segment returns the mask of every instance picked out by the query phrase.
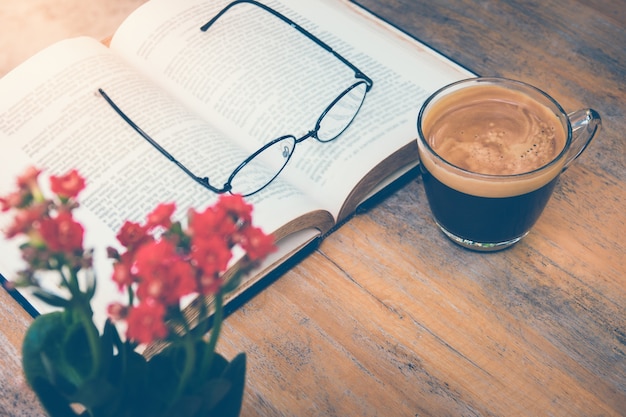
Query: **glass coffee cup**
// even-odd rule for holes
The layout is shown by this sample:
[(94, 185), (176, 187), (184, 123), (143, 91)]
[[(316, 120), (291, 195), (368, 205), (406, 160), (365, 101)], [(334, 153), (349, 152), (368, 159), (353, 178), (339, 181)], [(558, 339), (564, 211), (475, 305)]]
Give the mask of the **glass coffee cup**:
[(594, 109), (585, 109), (567, 114), (555, 100), (541, 90), (522, 82), (500, 78), (477, 77), (453, 83), (433, 93), (423, 104), (418, 117), (418, 145), (422, 177), (427, 197), (435, 222), (448, 237), (461, 246), (478, 251), (492, 251), (504, 249), (511, 246), (526, 236), (541, 214), (551, 195), (559, 176), (584, 150), (600, 129), (602, 119)]

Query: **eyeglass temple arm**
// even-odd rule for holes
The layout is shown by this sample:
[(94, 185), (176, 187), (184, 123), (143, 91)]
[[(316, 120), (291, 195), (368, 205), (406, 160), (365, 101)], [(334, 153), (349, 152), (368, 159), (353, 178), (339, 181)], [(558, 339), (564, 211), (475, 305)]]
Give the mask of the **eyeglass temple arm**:
[(302, 27), (287, 17), (267, 6), (254, 0), (236, 0), (229, 4), (206, 24), (201, 27), (202, 31), (206, 32), (210, 26), (232, 7), (238, 4), (247, 3), (255, 5), (270, 13), (288, 24), (315, 43), (330, 53), (354, 71), (355, 77), (364, 80), (366, 83), (366, 91), (369, 91), (373, 85), (373, 81), (355, 66), (325, 43), (319, 39)]
[(125, 121), (141, 136), (160, 152), (164, 156), (176, 165), (195, 181), (206, 188), (218, 194), (229, 192), (232, 186), (228, 183), (221, 189), (215, 187), (210, 184), (208, 177), (201, 177), (197, 176), (176, 159), (130, 119), (113, 101), (106, 93), (103, 89), (99, 88), (98, 91), (100, 94), (121, 118)]

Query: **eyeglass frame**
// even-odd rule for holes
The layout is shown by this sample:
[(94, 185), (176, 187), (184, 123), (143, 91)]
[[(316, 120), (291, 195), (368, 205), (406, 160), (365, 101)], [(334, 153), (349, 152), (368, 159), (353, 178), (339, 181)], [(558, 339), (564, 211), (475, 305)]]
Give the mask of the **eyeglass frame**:
[[(280, 19), (331, 54), (351, 69), (355, 74), (357, 81), (343, 91), (326, 107), (317, 120), (315, 128), (299, 138), (292, 135), (285, 135), (277, 138), (265, 144), (249, 156), (235, 168), (221, 189), (210, 184), (208, 177), (200, 177), (195, 174), (175, 158), (149, 135), (129, 118), (109, 96), (102, 88), (97, 89), (99, 93), (124, 121), (164, 156), (176, 165), (192, 179), (207, 189), (217, 194), (222, 194), (228, 192), (232, 193), (232, 181), (239, 172), (258, 155), (275, 144), (291, 137), (295, 140), (287, 159), (273, 177), (261, 187), (245, 195), (246, 196), (256, 194), (268, 186), (282, 171), (289, 161), (295, 150), (297, 144), (311, 137), (323, 143), (333, 141), (348, 128), (358, 113), (367, 93), (373, 87), (373, 80), (342, 56), (321, 40), (293, 21), (277, 11), (255, 0), (235, 0), (229, 4), (200, 29), (205, 32), (223, 15), (235, 5), (246, 3), (257, 6)], [(355, 88), (365, 84), (365, 91), (360, 104), (352, 118), (341, 131), (331, 138), (326, 140), (321, 140), (317, 135), (319, 131), (321, 122), (330, 109)]]

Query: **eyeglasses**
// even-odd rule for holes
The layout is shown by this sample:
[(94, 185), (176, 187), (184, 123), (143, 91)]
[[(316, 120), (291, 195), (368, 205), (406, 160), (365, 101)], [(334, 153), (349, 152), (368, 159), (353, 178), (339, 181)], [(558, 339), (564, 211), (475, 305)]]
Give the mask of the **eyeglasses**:
[(270, 141), (249, 156), (235, 168), (221, 188), (211, 184), (208, 177), (198, 176), (175, 158), (127, 116), (106, 93), (103, 89), (98, 89), (101, 95), (114, 110), (121, 117), (141, 136), (163, 155), (177, 166), (195, 181), (212, 192), (220, 194), (228, 192), (245, 196), (250, 196), (264, 189), (280, 174), (290, 160), (297, 144), (311, 137), (322, 143), (333, 141), (345, 131), (355, 118), (365, 99), (366, 94), (373, 85), (373, 81), (356, 67), (318, 38), (285, 16), (265, 5), (252, 0), (233, 1), (200, 29), (205, 32), (222, 16), (234, 6), (245, 3), (257, 6), (283, 21), (331, 54), (354, 71), (356, 81), (337, 96), (325, 109), (318, 118), (313, 130), (298, 138), (293, 135), (285, 135)]

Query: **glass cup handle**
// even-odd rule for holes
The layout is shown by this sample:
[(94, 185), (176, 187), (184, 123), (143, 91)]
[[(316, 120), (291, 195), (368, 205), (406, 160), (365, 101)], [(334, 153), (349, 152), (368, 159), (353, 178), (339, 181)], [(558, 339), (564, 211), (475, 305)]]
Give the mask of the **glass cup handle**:
[(601, 128), (601, 118), (598, 112), (592, 109), (583, 109), (567, 114), (572, 128), (572, 139), (569, 152), (563, 170), (567, 169), (570, 164), (584, 151)]

